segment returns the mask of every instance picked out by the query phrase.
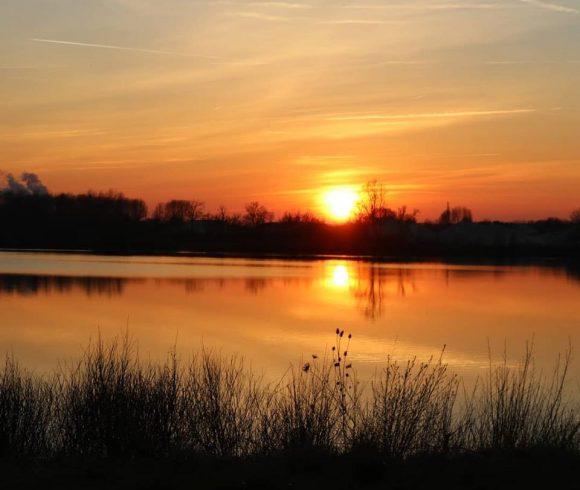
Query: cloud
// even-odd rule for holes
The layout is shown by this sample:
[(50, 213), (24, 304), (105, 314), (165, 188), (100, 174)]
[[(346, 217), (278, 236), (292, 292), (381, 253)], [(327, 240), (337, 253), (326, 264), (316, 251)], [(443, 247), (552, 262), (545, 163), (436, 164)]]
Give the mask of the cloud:
[(569, 7), (553, 3), (540, 0), (519, 0), (520, 2), (531, 5), (536, 6), (543, 9), (555, 11), (556, 12), (574, 14), (579, 14), (580, 10), (572, 7)]
[(6, 193), (24, 195), (48, 195), (48, 190), (36, 174), (26, 172), (21, 175), (20, 179), (15, 178), (12, 173), (7, 173), (0, 171), (0, 177), (2, 177), (5, 182), (4, 186), (0, 188), (0, 194)]
[(23, 70), (21, 71), (40, 70), (48, 69), (61, 68), (66, 65), (0, 65), (0, 70), (4, 70), (8, 71), (13, 70), (18, 71)]
[(275, 8), (296, 9), (310, 9), (313, 7), (308, 4), (297, 3), (293, 3), (278, 1), (264, 1), (262, 2), (249, 2), (248, 6), (257, 7), (271, 7)]
[(505, 115), (523, 114), (536, 112), (536, 109), (509, 109), (505, 110), (490, 110), (468, 111), (446, 112), (413, 113), (403, 114), (340, 114), (328, 116), (327, 119), (335, 121), (370, 121), (375, 120), (379, 121), (384, 120), (426, 119), (445, 118), (470, 117), (479, 117)]
[(9, 132), (0, 133), (0, 140), (12, 140), (29, 138), (32, 139), (42, 139), (49, 138), (53, 139), (58, 138), (72, 138), (106, 134), (106, 131), (94, 129), (62, 129), (46, 130), (42, 128), (38, 128), (37, 130), (31, 131), (16, 130)]
[(47, 195), (48, 191), (47, 187), (43, 184), (37, 174), (33, 173), (26, 172), (21, 175), (22, 180), (25, 184), (30, 193), (34, 195)]
[(378, 20), (350, 19), (346, 19), (342, 20), (336, 20), (320, 21), (319, 24), (336, 25), (380, 25), (398, 23), (394, 21)]
[(228, 14), (229, 15), (238, 17), (254, 19), (266, 21), (288, 21), (289, 19), (288, 17), (278, 16), (266, 14), (259, 12), (233, 12)]
[(517, 65), (549, 65), (572, 64), (576, 64), (577, 62), (576, 60), (562, 60), (491, 60), (483, 62), (484, 65), (504, 65), (508, 66)]
[(356, 157), (353, 155), (337, 155), (331, 154), (329, 155), (304, 155), (298, 158), (293, 162), (295, 165), (302, 166), (323, 167), (330, 166), (334, 167), (342, 165), (351, 165), (356, 162)]
[(238, 7), (265, 8), (292, 9), (309, 9), (313, 8), (312, 5), (303, 3), (296, 3), (281, 1), (261, 1), (239, 2), (231, 0), (211, 0), (213, 1), (201, 2), (195, 2), (197, 3), (201, 3), (205, 5), (216, 5), (214, 4)]
[(147, 53), (152, 54), (177, 56), (188, 57), (193, 57), (213, 60), (222, 58), (212, 57), (214, 56), (197, 55), (177, 52), (158, 50), (147, 49), (113, 45), (77, 42), (63, 40), (45, 39), (33, 38), (28, 40), (30, 41), (40, 43), (44, 43), (69, 46), (87, 47), (91, 48), (113, 50)]
[(454, 3), (427, 4), (415, 3), (383, 4), (372, 4), (346, 5), (342, 7), (346, 9), (371, 10), (401, 10), (424, 11), (437, 11), (460, 10), (495, 10), (509, 8), (511, 7), (507, 4), (501, 3), (475, 3), (458, 2)]

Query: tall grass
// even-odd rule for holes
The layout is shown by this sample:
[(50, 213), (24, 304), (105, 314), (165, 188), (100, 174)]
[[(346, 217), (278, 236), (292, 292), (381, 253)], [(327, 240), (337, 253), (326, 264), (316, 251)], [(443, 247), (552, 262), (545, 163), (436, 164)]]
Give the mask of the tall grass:
[(337, 329), (333, 350), (293, 367), (278, 383), (266, 383), (249, 369), (240, 358), (225, 358), (205, 351), (183, 363), (172, 350), (164, 363), (141, 362), (136, 347), (127, 336), (109, 344), (99, 340), (88, 347), (78, 364), (64, 366), (50, 376), (39, 377), (22, 370), (10, 356), (0, 371), (0, 457), (47, 459), (65, 457), (88, 459), (114, 459), (206, 457), (237, 458), (315, 451), (327, 454), (349, 454), (363, 449), (379, 458), (406, 458), (417, 454), (540, 448), (579, 449), (580, 418), (566, 398), (567, 379), (570, 363), (570, 351), (563, 356), (549, 376), (535, 370), (531, 346), (518, 366), (490, 364), (489, 371), (469, 394), (459, 395), (460, 380), (450, 372), (441, 357), (424, 362), (413, 360), (403, 364), (390, 360), (365, 386), (358, 380), (350, 359), (350, 336)]
[(208, 455), (232, 457), (258, 453), (265, 450), (271, 432), (268, 410), (271, 402), (268, 390), (252, 372), (246, 369), (242, 360), (238, 358), (224, 359), (203, 351), (201, 356), (194, 358), (189, 365), (181, 384), (176, 393), (175, 405), (181, 407), (178, 427), (181, 431), (181, 446), (194, 453), (202, 453)]
[(55, 436), (52, 440), (55, 452), (80, 456), (101, 457), (131, 457), (167, 454), (181, 447), (178, 429), (181, 423), (182, 381), (175, 354), (163, 365), (142, 365), (129, 338), (106, 345), (100, 340), (88, 348), (83, 358), (78, 364), (58, 373), (52, 386), (56, 401), (53, 420)]
[(55, 396), (55, 385), (35, 377), (23, 370), (12, 356), (7, 356), (3, 368), (0, 372), (0, 458), (34, 458), (49, 453), (51, 446), (49, 435), (51, 426), (53, 422), (53, 407)]
[(457, 378), (450, 373), (440, 357), (437, 361), (432, 360), (419, 364), (415, 358), (402, 365), (390, 360), (383, 372), (372, 384), (372, 394), (365, 420), (365, 428), (362, 432), (363, 439), (377, 451), (391, 457), (402, 457), (421, 452), (444, 452), (461, 445), (462, 441), (456, 438), (459, 428), (453, 418), (453, 410), (455, 406), (458, 382)]
[(535, 447), (574, 449), (578, 447), (578, 438), (580, 423), (578, 415), (566, 401), (565, 392), (571, 358), (571, 349), (567, 351), (564, 356), (558, 358), (552, 374), (548, 376), (536, 370), (533, 361), (533, 343), (526, 345), (525, 354), (518, 365), (509, 367), (505, 353), (503, 363), (495, 367), (490, 364), (487, 377), (484, 377), (471, 395), (467, 397), (462, 425), (467, 445), (477, 449), (517, 449)]

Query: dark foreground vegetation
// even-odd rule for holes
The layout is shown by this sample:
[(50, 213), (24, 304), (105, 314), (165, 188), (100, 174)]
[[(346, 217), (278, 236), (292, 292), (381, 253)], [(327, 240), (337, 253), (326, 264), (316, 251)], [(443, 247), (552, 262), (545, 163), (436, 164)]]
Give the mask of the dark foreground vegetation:
[(130, 342), (91, 345), (80, 362), (43, 377), (25, 372), (9, 357), (0, 375), (0, 482), (3, 488), (362, 488), (536, 488), (576, 481), (580, 463), (579, 416), (567, 401), (566, 382), (570, 356), (565, 356), (548, 377), (534, 370), (531, 348), (518, 366), (492, 365), (473, 391), (463, 392), (460, 380), (450, 373), (441, 359), (400, 364), (387, 359), (385, 366), (369, 381), (358, 380), (350, 360), (350, 337), (338, 331), (334, 348), (325, 355), (313, 356), (288, 372), (278, 383), (266, 383), (237, 359), (226, 359), (204, 351), (184, 364), (172, 353), (164, 364), (142, 363)]
[(347, 224), (330, 224), (322, 221), (310, 213), (286, 213), (276, 221), (271, 212), (258, 202), (247, 203), (244, 214), (228, 213), (223, 207), (214, 213), (206, 211), (202, 202), (195, 200), (174, 200), (160, 204), (150, 213), (142, 200), (127, 198), (118, 193), (89, 193), (80, 195), (50, 194), (36, 178), (26, 187), (13, 178), (12, 186), (0, 191), (0, 248), (77, 250), (130, 253), (204, 252), (218, 254), (282, 254), (287, 255), (342, 254), (408, 258), (417, 257), (439, 258), (464, 256), (469, 257), (516, 258), (540, 256), (580, 257), (580, 210), (572, 213), (570, 220), (550, 219), (526, 223), (475, 222), (471, 210), (460, 206), (447, 206), (435, 222), (417, 222), (418, 211), (409, 212), (406, 207), (392, 209), (386, 205), (385, 192), (380, 184), (370, 183), (364, 188), (356, 216)]

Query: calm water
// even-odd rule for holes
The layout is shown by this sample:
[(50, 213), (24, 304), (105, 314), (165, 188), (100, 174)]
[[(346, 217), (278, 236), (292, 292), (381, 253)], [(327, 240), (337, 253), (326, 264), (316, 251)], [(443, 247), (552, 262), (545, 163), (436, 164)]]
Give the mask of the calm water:
[(467, 377), (480, 373), (488, 364), (488, 343), (499, 356), (507, 345), (510, 362), (520, 356), (526, 341), (535, 338), (538, 363), (548, 367), (570, 342), (580, 352), (580, 274), (561, 268), (525, 267), (465, 266), (434, 264), (375, 264), (344, 260), (297, 261), (156, 257), (122, 257), (48, 254), (0, 253), (0, 352), (13, 352), (24, 364), (41, 372), (57, 365), (58, 361), (75, 359), (89, 340), (100, 333), (108, 339), (128, 329), (138, 343), (142, 357), (162, 358), (175, 343), (184, 355), (203, 346), (226, 353), (240, 353), (267, 376), (279, 376), (290, 364), (314, 353), (320, 354), (333, 342), (333, 331), (338, 327), (353, 332), (352, 355), (361, 371), (374, 370), (388, 354), (402, 360), (414, 356), (424, 358), (437, 353), (446, 345), (446, 360)]

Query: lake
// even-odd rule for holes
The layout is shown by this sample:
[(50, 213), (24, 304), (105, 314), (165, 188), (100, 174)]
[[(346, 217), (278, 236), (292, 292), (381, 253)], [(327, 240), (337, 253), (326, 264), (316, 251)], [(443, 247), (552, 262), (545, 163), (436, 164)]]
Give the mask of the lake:
[[(314, 260), (288, 260), (135, 256), (131, 257), (67, 254), (0, 252), (0, 353), (13, 353), (26, 367), (43, 372), (54, 368), (59, 362), (77, 359), (89, 341), (100, 335), (107, 340), (128, 331), (138, 345), (141, 358), (162, 359), (174, 345), (183, 357), (202, 348), (243, 356), (257, 370), (272, 378), (283, 374), (292, 361), (296, 365), (313, 354), (322, 355), (333, 342), (336, 327), (353, 333), (351, 356), (361, 372), (374, 371), (388, 355), (402, 361), (415, 356), (422, 359), (439, 354), (445, 345), (445, 360), (466, 378), (480, 374), (489, 364), (489, 346), (495, 358), (500, 358), (506, 349), (508, 362), (515, 362), (533, 338), (538, 365), (548, 368), (570, 344), (577, 353), (580, 342), (580, 276), (577, 269), (541, 266), (454, 265), (433, 263), (390, 264), (338, 259)], [(576, 362), (572, 373), (580, 374)]]

